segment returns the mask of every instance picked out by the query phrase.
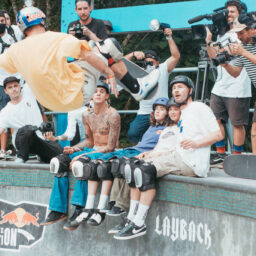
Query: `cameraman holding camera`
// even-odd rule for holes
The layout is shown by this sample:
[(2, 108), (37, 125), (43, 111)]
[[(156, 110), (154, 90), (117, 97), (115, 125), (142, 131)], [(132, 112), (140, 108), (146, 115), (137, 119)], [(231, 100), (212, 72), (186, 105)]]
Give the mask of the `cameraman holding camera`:
[[(39, 132), (37, 127), (39, 127), (43, 121), (41, 111), (37, 102), (33, 94), (27, 85), (25, 83), (21, 92), (20, 80), (13, 76), (9, 76), (3, 81), (5, 93), (10, 97), (10, 102), (0, 111), (0, 134), (4, 133), (6, 129), (13, 128), (14, 130), (12, 137), (12, 141), (18, 151), (18, 158), (14, 161), (17, 163), (23, 163), (28, 160), (28, 156), (30, 153), (39, 155), (43, 162), (50, 162), (51, 159), (62, 152), (63, 150), (59, 143), (45, 140), (41, 132)], [(45, 128), (49, 128), (50, 123), (43, 123)]]
[(74, 35), (76, 37), (81, 40), (88, 40), (86, 41), (92, 40), (96, 42), (106, 39), (108, 36), (105, 26), (104, 22), (101, 20), (92, 18), (90, 15), (92, 10), (91, 1), (89, 0), (77, 0), (75, 1), (76, 7), (75, 9), (79, 17), (79, 20), (74, 21), (69, 24), (67, 33), (70, 34)]
[[(247, 71), (250, 78), (254, 86), (256, 87), (256, 42), (255, 38), (256, 34), (255, 28), (253, 28), (253, 22), (255, 27), (256, 22), (252, 18), (247, 16), (245, 24), (237, 24), (232, 30), (232, 32), (236, 32), (240, 41), (243, 43), (241, 44), (237, 43), (231, 45), (231, 49), (233, 54), (239, 56), (234, 61), (233, 65), (229, 64), (223, 64), (222, 66), (226, 69), (228, 73), (234, 77), (238, 77), (241, 73), (244, 67)], [(255, 103), (254, 111), (252, 128), (251, 129), (251, 138), (252, 150), (253, 154), (256, 154), (256, 105)]]
[[(210, 106), (215, 115), (224, 137), (225, 135), (225, 131), (222, 122), (227, 122), (229, 117), (233, 128), (233, 154), (240, 154), (243, 150), (245, 135), (246, 134), (244, 126), (248, 125), (249, 111), (251, 92), (251, 83), (245, 69), (241, 69), (241, 74), (236, 78), (232, 77), (223, 67), (219, 66), (217, 68), (218, 76), (211, 93)], [(229, 12), (228, 13), (227, 20), (230, 30), (226, 32), (223, 36), (218, 36), (217, 42), (223, 42), (229, 39), (233, 42), (238, 40), (236, 34), (232, 32), (233, 24), (237, 22), (240, 12), (244, 11), (245, 6), (238, 0), (228, 0), (225, 5)], [(216, 143), (217, 155), (211, 160), (211, 164), (215, 164), (222, 163), (226, 155), (225, 152), (225, 139)], [(212, 42), (212, 35), (208, 27), (206, 27), (207, 34), (205, 39), (207, 46), (207, 51), (211, 60), (217, 56), (216, 49), (214, 46), (215, 42)]]

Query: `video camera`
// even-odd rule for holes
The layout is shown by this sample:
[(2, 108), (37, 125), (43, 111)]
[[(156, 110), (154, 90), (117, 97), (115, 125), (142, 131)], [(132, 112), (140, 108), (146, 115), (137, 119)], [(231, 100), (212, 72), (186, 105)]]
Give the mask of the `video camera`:
[(138, 60), (136, 62), (137, 65), (144, 69), (146, 69), (146, 68), (148, 65), (153, 66), (154, 65), (153, 61)]
[(74, 26), (70, 28), (70, 30), (75, 32), (75, 35), (73, 35), (79, 39), (83, 36), (83, 28), (86, 27), (85, 25), (77, 24), (75, 25)]
[[(207, 25), (212, 33), (215, 35), (223, 35), (229, 30), (229, 26), (227, 22), (227, 17), (229, 12), (227, 8), (223, 7), (217, 9), (211, 14), (207, 14), (198, 16), (187, 21), (190, 24), (203, 20), (202, 19), (212, 20), (213, 24)], [(191, 27), (192, 29), (192, 35), (194, 40), (199, 39), (205, 39), (206, 35), (206, 32), (205, 25), (195, 25)]]
[(41, 131), (43, 133), (49, 132), (53, 132), (54, 134), (55, 130), (54, 122), (44, 122), (42, 123), (41, 123), (40, 127), (37, 128), (37, 130)]

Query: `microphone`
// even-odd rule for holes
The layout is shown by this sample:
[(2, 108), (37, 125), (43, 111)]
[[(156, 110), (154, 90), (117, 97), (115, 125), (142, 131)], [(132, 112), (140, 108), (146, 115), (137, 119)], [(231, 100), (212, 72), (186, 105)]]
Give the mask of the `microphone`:
[(156, 19), (152, 19), (154, 20), (151, 20), (150, 24), (150, 28), (152, 31), (156, 31), (160, 29), (169, 28), (170, 28), (170, 25), (166, 23), (161, 23)]
[(188, 21), (189, 25), (190, 24), (200, 21), (208, 16), (209, 15), (201, 15), (199, 16), (198, 16), (189, 20)]

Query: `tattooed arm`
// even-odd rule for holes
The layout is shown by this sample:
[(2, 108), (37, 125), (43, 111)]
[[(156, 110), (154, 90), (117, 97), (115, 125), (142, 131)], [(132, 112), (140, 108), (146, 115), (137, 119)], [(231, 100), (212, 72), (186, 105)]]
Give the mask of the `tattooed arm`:
[(120, 129), (121, 125), (120, 116), (117, 112), (118, 111), (114, 110), (113, 113), (111, 113), (109, 117), (109, 121), (110, 129), (108, 139), (108, 144), (97, 151), (98, 152), (105, 153), (114, 151), (115, 148), (118, 143), (120, 133)]

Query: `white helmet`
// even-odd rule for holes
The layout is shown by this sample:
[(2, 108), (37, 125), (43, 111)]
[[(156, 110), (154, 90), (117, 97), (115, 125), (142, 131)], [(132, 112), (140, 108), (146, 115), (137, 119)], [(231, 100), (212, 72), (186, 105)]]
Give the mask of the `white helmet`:
[(36, 25), (41, 25), (45, 26), (45, 21), (46, 17), (44, 13), (39, 9), (35, 7), (25, 7), (18, 12), (17, 17), (17, 23), (21, 31), (24, 33), (25, 30), (30, 27)]

